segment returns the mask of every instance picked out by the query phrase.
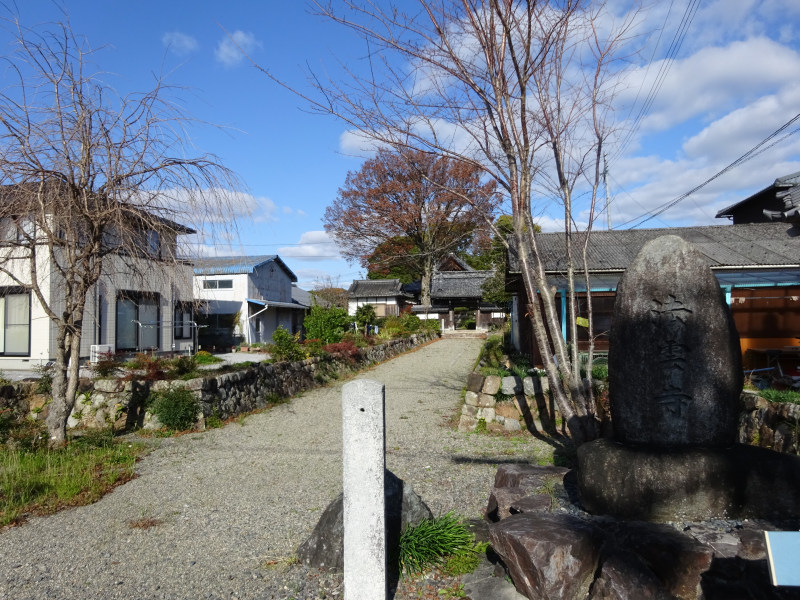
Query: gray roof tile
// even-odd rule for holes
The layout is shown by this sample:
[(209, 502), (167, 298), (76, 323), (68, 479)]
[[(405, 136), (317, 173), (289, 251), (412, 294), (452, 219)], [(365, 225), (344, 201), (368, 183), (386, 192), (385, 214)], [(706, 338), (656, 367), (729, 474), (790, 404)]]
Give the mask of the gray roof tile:
[[(597, 230), (592, 232), (587, 256), (590, 270), (625, 270), (645, 243), (662, 235), (676, 235), (694, 244), (708, 259), (710, 267), (784, 266), (800, 264), (800, 228), (777, 222), (714, 226), (609, 231)], [(561, 272), (565, 270), (564, 233), (537, 233), (537, 242), (548, 272)], [(516, 256), (512, 250), (509, 261), (509, 271), (518, 272)], [(582, 269), (583, 265), (579, 254), (576, 258), (576, 267)], [(579, 233), (573, 238), (579, 243), (585, 234)]]

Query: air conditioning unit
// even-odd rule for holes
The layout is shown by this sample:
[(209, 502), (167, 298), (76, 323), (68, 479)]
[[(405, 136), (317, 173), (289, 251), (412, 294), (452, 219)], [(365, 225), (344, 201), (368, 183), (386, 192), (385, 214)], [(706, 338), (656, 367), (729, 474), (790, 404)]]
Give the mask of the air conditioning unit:
[(111, 345), (107, 344), (100, 344), (96, 345), (90, 345), (90, 363), (95, 364), (104, 359), (113, 352)]

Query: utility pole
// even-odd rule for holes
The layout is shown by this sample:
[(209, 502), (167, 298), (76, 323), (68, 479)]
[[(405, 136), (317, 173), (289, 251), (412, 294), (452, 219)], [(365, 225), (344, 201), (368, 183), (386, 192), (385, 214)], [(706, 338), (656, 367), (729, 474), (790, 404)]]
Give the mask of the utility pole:
[(612, 223), (610, 203), (609, 191), (607, 179), (608, 169), (607, 165), (607, 161), (605, 151), (603, 154), (603, 177), (604, 191), (606, 207), (607, 223), (607, 227), (609, 231), (612, 229)]

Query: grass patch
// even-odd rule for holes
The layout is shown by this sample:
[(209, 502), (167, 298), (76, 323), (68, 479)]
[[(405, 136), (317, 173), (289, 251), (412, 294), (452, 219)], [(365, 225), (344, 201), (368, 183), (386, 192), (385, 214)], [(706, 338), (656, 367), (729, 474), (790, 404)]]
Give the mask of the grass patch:
[(418, 574), (433, 568), (438, 568), (450, 576), (472, 572), (477, 566), (483, 553), (487, 549), (485, 544), (476, 544), (474, 536), (463, 522), (452, 513), (448, 513), (440, 517), (422, 521), (416, 526), (408, 527), (402, 532), (399, 544), (399, 563), (401, 571), (408, 575)]
[(135, 461), (146, 452), (146, 445), (120, 442), (112, 437), (110, 431), (92, 432), (74, 439), (65, 447), (60, 449), (36, 448), (0, 449), (0, 527), (21, 522), (30, 514), (47, 515), (67, 507), (86, 505), (96, 501), (115, 487), (133, 478)]
[(792, 390), (779, 390), (771, 388), (767, 388), (758, 392), (759, 395), (770, 402), (781, 403), (787, 403), (800, 404), (800, 392)]

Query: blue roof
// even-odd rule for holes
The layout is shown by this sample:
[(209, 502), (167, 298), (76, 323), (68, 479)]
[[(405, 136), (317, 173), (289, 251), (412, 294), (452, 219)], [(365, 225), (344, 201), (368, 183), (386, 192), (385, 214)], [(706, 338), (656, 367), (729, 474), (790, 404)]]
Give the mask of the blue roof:
[(296, 282), (297, 278), (293, 272), (288, 268), (278, 255), (259, 255), (255, 256), (241, 256), (211, 257), (195, 259), (193, 270), (195, 275), (221, 275), (248, 274), (253, 273), (255, 269), (271, 262), (273, 262), (282, 268), (289, 276), (292, 282)]

